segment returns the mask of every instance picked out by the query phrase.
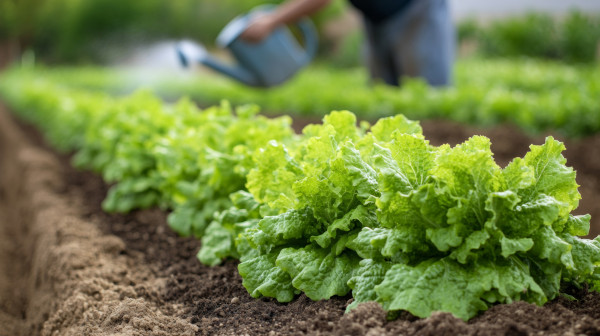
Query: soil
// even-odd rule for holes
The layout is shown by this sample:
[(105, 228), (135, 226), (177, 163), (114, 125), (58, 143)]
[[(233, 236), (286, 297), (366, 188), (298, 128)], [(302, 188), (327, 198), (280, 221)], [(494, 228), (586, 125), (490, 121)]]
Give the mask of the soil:
[[(387, 322), (385, 312), (375, 303), (365, 303), (349, 314), (343, 313), (350, 296), (314, 302), (302, 294), (290, 303), (282, 304), (270, 299), (252, 299), (241, 284), (236, 261), (228, 260), (222, 266), (206, 267), (197, 262), (198, 240), (178, 237), (167, 227), (165, 211), (154, 209), (138, 211), (125, 215), (108, 214), (101, 211), (100, 204), (109, 188), (98, 175), (76, 170), (69, 165), (69, 156), (54, 152), (34, 128), (15, 120), (0, 106), (0, 336), (27, 335), (442, 335), (600, 335), (600, 294), (582, 289), (570, 289), (569, 294), (577, 298), (575, 302), (561, 297), (541, 307), (522, 302), (495, 306), (467, 323), (446, 313), (437, 313), (426, 319), (418, 319), (405, 312), (396, 320)], [(530, 144), (542, 144), (544, 137), (530, 137), (509, 125), (483, 130), (445, 121), (423, 121), (425, 137), (437, 145), (443, 143), (458, 144), (476, 133), (490, 137), (497, 162), (503, 166), (515, 157), (524, 155)], [(600, 234), (600, 210), (596, 205), (600, 200), (600, 135), (578, 140), (565, 140), (567, 164), (577, 169), (577, 178), (583, 198), (577, 213), (592, 214), (592, 236)], [(300, 126), (307, 121), (297, 120), (296, 127)]]

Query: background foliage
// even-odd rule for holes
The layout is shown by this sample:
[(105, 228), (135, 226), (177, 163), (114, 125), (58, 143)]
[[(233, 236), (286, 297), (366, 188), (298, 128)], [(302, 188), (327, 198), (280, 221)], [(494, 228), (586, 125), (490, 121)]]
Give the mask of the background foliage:
[[(279, 3), (283, 0), (177, 0), (167, 1), (155, 0), (133, 1), (110, 0), (1, 0), (0, 5), (0, 41), (15, 41), (21, 50), (33, 50), (38, 59), (53, 63), (106, 61), (106, 57), (101, 51), (168, 39), (188, 38), (196, 40), (210, 47), (223, 26), (236, 16), (246, 12), (256, 6), (267, 3)], [(486, 56), (524, 56), (566, 60), (570, 62), (593, 62), (597, 57), (600, 34), (600, 16), (574, 11), (563, 18), (556, 18), (548, 14), (530, 13), (522, 16), (482, 23), (473, 19), (458, 22), (457, 28), (460, 41), (476, 41), (480, 53)], [(322, 41), (321, 56), (327, 55), (336, 66), (354, 66), (358, 64), (362, 34), (355, 30), (349, 32), (336, 52), (332, 53), (331, 43)], [(314, 18), (321, 31), (326, 22), (340, 15), (348, 6), (346, 0), (337, 0)]]
[[(0, 5), (0, 40), (5, 39), (17, 40), (23, 50), (30, 48), (44, 60), (52, 62), (79, 62), (102, 61), (97, 52), (111, 46), (120, 47), (134, 43), (138, 44), (167, 39), (190, 38), (208, 45), (212, 45), (221, 28), (233, 18), (248, 11), (256, 6), (268, 3), (279, 3), (283, 0), (260, 1), (256, 0), (175, 0), (169, 1), (155, 0), (133, 1), (111, 0), (1, 0)], [(343, 7), (343, 1), (339, 0), (315, 18), (318, 27), (330, 17), (339, 14)]]
[(547, 14), (539, 13), (531, 13), (521, 16), (494, 21), (490, 23), (482, 23), (472, 19), (461, 22), (458, 27), (458, 36), (461, 41), (471, 40), (477, 43), (481, 54), (485, 56), (502, 57), (524, 56), (548, 59), (558, 59), (570, 62), (592, 62), (596, 60), (600, 41), (600, 16), (588, 15), (578, 11), (573, 11), (563, 18), (555, 18)]

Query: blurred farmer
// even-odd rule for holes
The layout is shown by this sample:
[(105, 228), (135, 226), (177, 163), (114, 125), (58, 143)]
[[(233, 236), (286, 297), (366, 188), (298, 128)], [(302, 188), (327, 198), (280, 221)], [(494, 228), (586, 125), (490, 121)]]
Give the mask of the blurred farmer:
[[(348, 0), (362, 13), (367, 41), (367, 62), (373, 80), (381, 80), (390, 85), (399, 85), (399, 77), (423, 77), (431, 86), (442, 86), (451, 84), (452, 68), (454, 56), (454, 30), (446, 0)], [(279, 26), (295, 22), (324, 8), (332, 0), (287, 0), (272, 12), (256, 18), (241, 36), (246, 41), (257, 42), (268, 36), (270, 32)]]

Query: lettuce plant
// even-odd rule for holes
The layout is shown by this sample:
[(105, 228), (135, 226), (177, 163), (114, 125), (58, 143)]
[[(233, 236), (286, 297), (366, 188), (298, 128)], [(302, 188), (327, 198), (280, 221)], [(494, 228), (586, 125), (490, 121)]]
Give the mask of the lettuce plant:
[[(234, 112), (228, 103), (198, 111), (190, 101), (180, 102), (178, 125), (162, 138), (154, 148), (153, 154), (157, 161), (157, 170), (162, 179), (159, 188), (163, 194), (168, 195), (171, 206), (174, 210), (169, 216), (168, 221), (172, 228), (181, 235), (193, 235), (202, 239), (205, 230), (214, 218), (214, 213), (229, 208), (232, 204), (229, 195), (240, 190), (245, 190), (246, 176), (252, 165), (251, 154), (271, 140), (276, 139), (285, 143), (295, 139), (290, 117), (268, 118), (258, 115), (258, 107), (247, 105), (239, 108)], [(184, 109), (192, 111), (187, 118), (182, 116), (186, 115)]]
[(156, 173), (156, 160), (152, 153), (152, 149), (161, 138), (174, 126), (177, 115), (177, 110), (165, 104), (147, 91), (139, 91), (133, 95), (115, 100), (94, 118), (90, 118), (86, 128), (84, 144), (75, 155), (74, 162), (76, 166), (91, 169), (102, 174), (105, 181), (114, 183), (102, 205), (105, 210), (111, 212), (126, 212), (140, 208), (146, 208), (162, 203), (162, 197), (158, 187), (161, 178)]
[(534, 146), (524, 158), (516, 158), (503, 169), (495, 163), (487, 137), (475, 136), (457, 146), (432, 146), (424, 138), (418, 125), (400, 116), (380, 120), (363, 137), (350, 113), (336, 112), (326, 117), (322, 126), (313, 125), (305, 130), (305, 139), (292, 148), (273, 142), (254, 157), (257, 166), (248, 175), (248, 189), (263, 206), (261, 210), (264, 217), (240, 235), (238, 242), (241, 258), (239, 269), (250, 295), (275, 297), (280, 301), (289, 301), (300, 291), (315, 301), (352, 292), (354, 299), (348, 310), (365, 301), (377, 301), (388, 311), (406, 310), (420, 317), (427, 317), (434, 311), (446, 311), (466, 320), (493, 304), (523, 300), (541, 305), (559, 294), (561, 281), (577, 284), (586, 282), (595, 287), (598, 280), (596, 265), (600, 260), (600, 241), (577, 238), (589, 231), (589, 216), (571, 216), (580, 199), (573, 169), (564, 166), (563, 144), (548, 136), (544, 145)]

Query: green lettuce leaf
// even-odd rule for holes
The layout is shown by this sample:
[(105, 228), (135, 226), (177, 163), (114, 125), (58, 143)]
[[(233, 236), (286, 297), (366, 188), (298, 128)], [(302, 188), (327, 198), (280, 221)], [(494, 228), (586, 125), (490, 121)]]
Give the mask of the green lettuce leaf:
[(289, 274), (292, 279), (293, 286), (303, 292), (310, 298), (315, 300), (329, 299), (333, 295), (344, 296), (351, 290), (347, 284), (359, 262), (359, 258), (351, 253), (343, 253), (338, 255), (333, 251), (329, 249), (323, 249), (309, 245), (302, 248), (293, 248), (291, 247), (282, 249), (276, 261), (277, 266)]
[(359, 267), (354, 271), (354, 275), (348, 280), (348, 285), (352, 290), (354, 301), (346, 307), (346, 312), (347, 312), (353, 309), (360, 303), (371, 301), (376, 301), (377, 295), (375, 288), (377, 286), (383, 281), (388, 270), (392, 267), (392, 263), (387, 261), (377, 261), (370, 259), (364, 259), (359, 262)]
[(392, 266), (381, 283), (375, 287), (377, 299), (386, 310), (406, 310), (419, 317), (429, 317), (433, 311), (443, 311), (450, 312), (457, 317), (467, 320), (474, 316), (481, 310), (487, 309), (489, 303), (499, 302), (506, 303), (521, 299), (525, 299), (541, 304), (547, 300), (543, 291), (530, 275), (527, 266), (515, 259), (508, 259), (502, 262), (485, 262), (464, 266), (448, 258), (443, 258), (438, 260), (427, 260), (413, 267), (402, 264), (396, 264)]
[(242, 284), (248, 291), (252, 297), (257, 298), (264, 296), (276, 298), (280, 302), (288, 302), (301, 292), (292, 286), (292, 279), (288, 273), (276, 265), (276, 262), (279, 252), (273, 252), (268, 254), (262, 255), (246, 260), (238, 265), (238, 270), (243, 279)]

